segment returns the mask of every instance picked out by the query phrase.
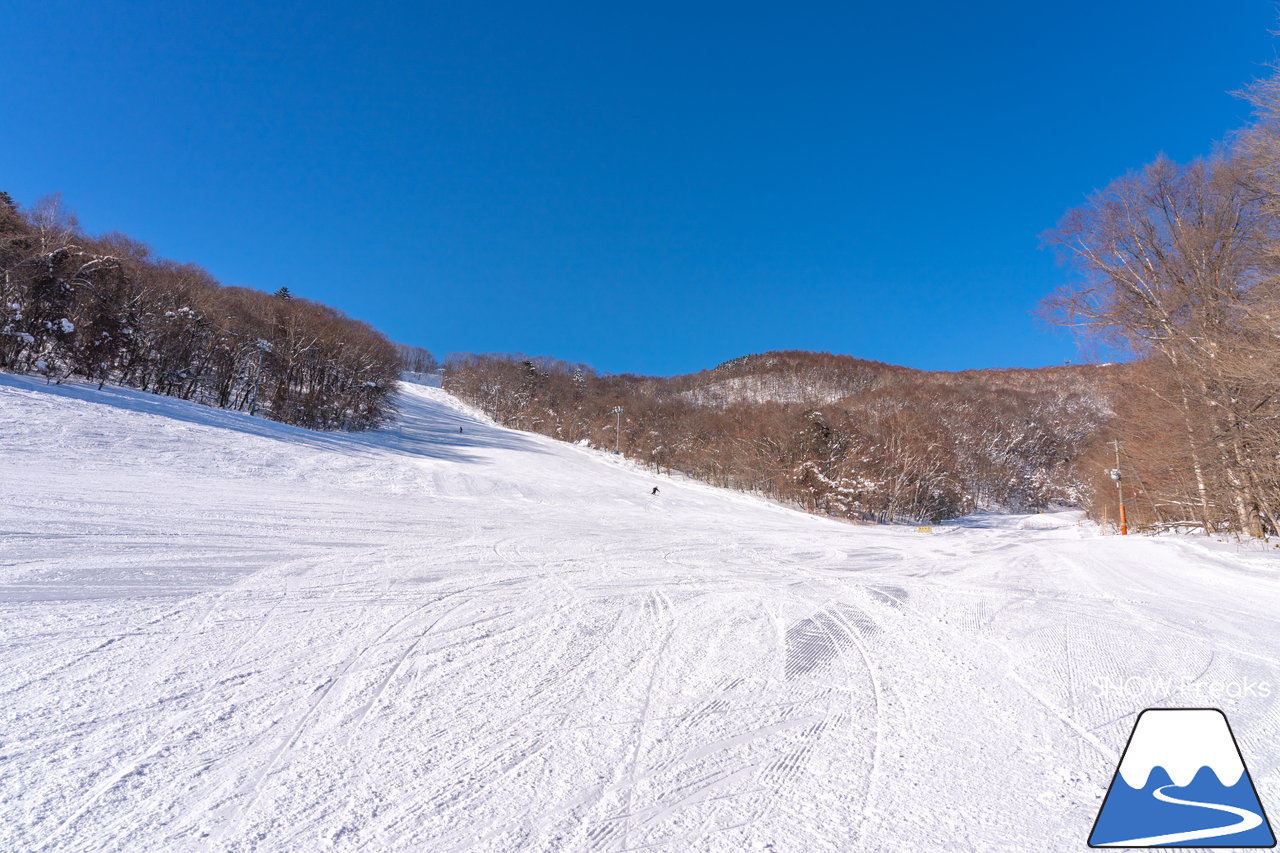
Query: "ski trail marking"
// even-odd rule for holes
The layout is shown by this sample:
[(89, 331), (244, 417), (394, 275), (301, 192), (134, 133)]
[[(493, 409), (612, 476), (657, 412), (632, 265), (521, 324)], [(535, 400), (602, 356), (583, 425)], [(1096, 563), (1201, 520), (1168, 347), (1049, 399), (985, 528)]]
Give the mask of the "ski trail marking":
[(137, 770), (144, 762), (161, 749), (163, 740), (155, 744), (141, 756), (125, 763), (107, 778), (95, 786), (77, 809), (57, 826), (45, 839), (37, 849), (42, 850), (48, 847), (60, 833), (80, 817), (119, 782)]
[[(674, 623), (667, 631), (665, 636), (654, 656), (654, 664), (651, 671), (627, 773), (624, 778), (627, 784), (625, 810), (622, 827), (622, 841), (624, 848), (629, 844), (633, 795), (636, 784), (636, 774), (645, 731), (650, 717), (653, 689), (656, 682), (665, 652), (675, 631)], [(646, 605), (653, 601), (656, 612), (669, 618), (671, 614), (670, 605), (664, 594), (656, 591), (646, 601)], [(662, 601), (666, 601), (666, 607), (662, 608)]]
[[(135, 771), (167, 744), (193, 714), (201, 709), (204, 700), (213, 686), (207, 682), (189, 709), (180, 714), (171, 726), (168, 734), (157, 739), (153, 745), (137, 757), (124, 763), (117, 772), (92, 789), (87, 797), (75, 811), (61, 822), (47, 837), (39, 849), (43, 849), (59, 834), (82, 815), (119, 782)], [(261, 631), (267, 619), (263, 619), (255, 630), (239, 644), (220, 664), (219, 670), (236, 662), (240, 654)], [(266, 618), (277, 609), (280, 599), (275, 599)], [(205, 620), (214, 607), (210, 606), (205, 613)], [(146, 672), (159, 666), (157, 661)]]
[[(290, 751), (302, 736), (310, 719), (323, 704), (335, 685), (350, 672), (361, 658), (388, 635), (418, 614), (445, 599), (482, 587), (503, 583), (503, 580), (480, 584), (445, 594), (431, 602), (417, 607), (392, 623), (371, 642), (354, 652), (336, 674), (331, 676), (315, 693), (315, 698), (299, 718), (291, 733), (272, 753), (263, 769), (254, 774), (250, 781), (252, 795), (246, 804), (236, 810), (236, 816), (242, 824), (262, 794), (263, 784), (285, 754)], [(232, 820), (223, 825), (220, 837), (224, 840)]]
[(413, 653), (422, 641), (431, 634), (439, 623), (472, 603), (472, 599), (466, 599), (435, 619), (403, 652), (360, 713), (356, 724), (348, 738), (348, 746), (364, 726), (367, 719), (379, 704), (382, 696), (392, 681), (398, 676)]
[[(851, 628), (838, 612), (831, 611), (833, 623), (842, 629), (851, 642), (860, 652), (867, 675), (872, 684), (876, 720), (875, 737), (872, 745), (871, 766), (868, 776), (867, 792), (864, 800), (862, 821), (859, 826), (859, 847), (865, 843), (869, 823), (872, 813), (883, 748), (883, 740), (886, 723), (882, 688), (879, 677), (869, 653), (856, 629)], [(843, 648), (837, 643), (837, 649), (842, 659), (844, 658)]]

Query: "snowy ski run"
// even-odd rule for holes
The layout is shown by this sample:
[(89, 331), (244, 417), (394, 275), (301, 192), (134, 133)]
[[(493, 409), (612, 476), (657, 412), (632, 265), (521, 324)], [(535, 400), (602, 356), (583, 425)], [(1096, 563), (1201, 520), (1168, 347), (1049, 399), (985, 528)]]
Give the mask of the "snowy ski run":
[(750, 497), (651, 473), (604, 453), (498, 427), (438, 389), (404, 385), (399, 419), (371, 434), (322, 434), (139, 392), (0, 375), (0, 646), (0, 851), (264, 851), (345, 850), (502, 851), (1081, 851), (1136, 715), (1143, 707), (1219, 706), (1228, 714), (1263, 804), (1279, 812), (1280, 551), (1189, 537), (1103, 537), (1075, 513), (977, 517), (933, 528), (857, 526), (809, 516)]

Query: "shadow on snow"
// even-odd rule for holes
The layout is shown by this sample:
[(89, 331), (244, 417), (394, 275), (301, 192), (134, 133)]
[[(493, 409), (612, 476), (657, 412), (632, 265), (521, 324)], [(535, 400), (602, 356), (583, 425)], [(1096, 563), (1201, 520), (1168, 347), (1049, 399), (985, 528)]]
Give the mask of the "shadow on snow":
[(545, 452), (537, 443), (514, 431), (502, 430), (466, 414), (404, 392), (397, 394), (395, 415), (385, 427), (364, 432), (320, 432), (242, 413), (129, 388), (108, 385), (99, 391), (94, 383), (52, 384), (40, 377), (0, 373), (0, 387), (42, 393), (144, 414), (155, 415), (195, 425), (229, 430), (257, 437), (351, 455), (393, 452), (405, 456), (457, 462), (485, 462), (467, 451), (471, 449), (501, 449), (532, 452)]

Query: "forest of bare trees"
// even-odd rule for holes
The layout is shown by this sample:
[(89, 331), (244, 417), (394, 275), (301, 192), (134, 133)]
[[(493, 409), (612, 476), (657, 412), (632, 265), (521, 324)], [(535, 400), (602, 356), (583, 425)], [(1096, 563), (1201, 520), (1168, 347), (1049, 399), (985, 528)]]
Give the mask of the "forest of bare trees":
[(407, 373), (417, 375), (431, 374), (439, 368), (438, 361), (432, 353), (424, 348), (416, 346), (403, 344), (394, 344), (395, 348), (400, 359), (403, 370)]
[(1130, 519), (1143, 527), (1195, 527), (1263, 536), (1280, 532), (1280, 254), (1280, 74), (1254, 85), (1246, 94), (1256, 108), (1256, 120), (1211, 157), (1182, 165), (1163, 158), (1115, 181), (1068, 214), (1047, 237), (1071, 265), (1077, 278), (1046, 302), (1046, 312), (1058, 322), (1075, 328), (1092, 344), (1123, 353), (1134, 361), (1116, 398), (1116, 422), (1087, 452), (1094, 516), (1116, 518), (1118, 494), (1106, 471), (1116, 467), (1110, 440), (1119, 438), (1123, 452), (1118, 471), (1129, 493)]
[[(745, 357), (698, 374), (669, 378), (597, 375), (586, 366), (515, 356), (470, 356), (455, 358), (447, 366), (446, 387), (506, 425), (607, 449), (618, 447), (629, 457), (660, 471), (673, 470), (716, 485), (758, 493), (834, 517), (878, 521), (939, 520), (986, 508), (1028, 509), (1075, 502), (1081, 497), (1075, 466), (1078, 449), (1087, 446), (1110, 414), (1107, 389), (1118, 370), (1094, 367), (930, 373), (820, 353), (787, 352)], [(620, 436), (614, 407), (623, 406)]]
[(285, 287), (273, 294), (220, 285), (202, 268), (155, 258), (145, 245), (118, 233), (94, 237), (85, 234), (57, 197), (49, 197), (23, 212), (7, 194), (0, 193), (0, 370), (38, 373), (56, 381), (76, 376), (101, 384), (110, 382), (226, 408), (254, 411), (283, 422), (321, 429), (362, 429), (375, 425), (388, 415), (402, 363), (391, 343), (376, 330), (329, 307), (293, 296)]

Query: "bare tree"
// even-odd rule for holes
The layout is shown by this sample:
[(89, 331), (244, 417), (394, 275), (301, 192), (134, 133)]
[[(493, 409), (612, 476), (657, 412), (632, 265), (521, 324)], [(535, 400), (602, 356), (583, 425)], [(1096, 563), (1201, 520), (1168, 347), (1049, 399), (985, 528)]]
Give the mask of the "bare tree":
[(1219, 516), (1219, 507), (1229, 507), (1231, 527), (1257, 536), (1274, 527), (1274, 516), (1256, 462), (1257, 436), (1251, 427), (1252, 416), (1270, 400), (1270, 393), (1257, 394), (1256, 374), (1240, 373), (1241, 356), (1247, 358), (1250, 323), (1275, 287), (1259, 263), (1268, 244), (1269, 218), (1259, 195), (1250, 189), (1238, 161), (1221, 156), (1182, 166), (1162, 157), (1142, 170), (1119, 179), (1068, 214), (1046, 239), (1068, 259), (1079, 278), (1046, 301), (1045, 312), (1056, 321), (1082, 330), (1135, 357), (1166, 363), (1169, 369), (1158, 373), (1164, 384), (1148, 390), (1174, 409), (1183, 431), (1181, 453), (1194, 479), (1197, 507), (1206, 524)]

